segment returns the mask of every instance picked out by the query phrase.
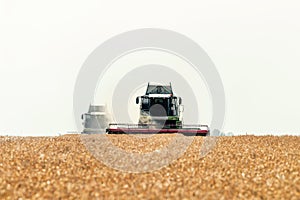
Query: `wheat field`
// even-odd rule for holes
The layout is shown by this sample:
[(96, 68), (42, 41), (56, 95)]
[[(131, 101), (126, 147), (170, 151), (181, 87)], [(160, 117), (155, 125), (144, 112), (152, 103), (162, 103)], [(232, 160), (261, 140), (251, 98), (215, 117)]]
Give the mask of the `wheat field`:
[[(245, 136), (219, 137), (214, 147), (205, 157), (201, 157), (199, 151), (206, 137), (195, 137), (193, 141), (182, 156), (160, 169), (148, 172), (138, 173), (130, 173), (117, 170), (105, 165), (94, 157), (83, 143), (79, 134), (54, 137), (8, 137), (0, 136), (0, 199), (296, 199), (300, 199), (300, 136)], [(173, 139), (174, 135), (159, 134), (149, 138), (134, 137), (126, 135), (107, 135), (111, 143), (127, 152), (132, 152), (141, 154), (161, 149)]]

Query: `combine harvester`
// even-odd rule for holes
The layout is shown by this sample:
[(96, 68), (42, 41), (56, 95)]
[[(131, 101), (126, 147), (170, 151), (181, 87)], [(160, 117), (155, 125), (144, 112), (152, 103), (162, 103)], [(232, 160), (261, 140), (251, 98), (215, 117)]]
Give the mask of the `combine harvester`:
[(148, 83), (147, 89), (145, 95), (136, 98), (136, 104), (140, 104), (140, 113), (139, 124), (111, 123), (110, 123), (108, 128), (105, 130), (109, 134), (120, 134), (124, 133), (135, 134), (143, 134), (166, 133), (181, 133), (187, 135), (191, 135), (204, 136), (209, 135), (209, 127), (206, 125), (187, 125), (183, 124), (182, 117), (183, 108), (182, 101), (181, 97), (174, 96), (171, 84), (167, 85), (163, 85), (153, 84)]
[(106, 109), (105, 105), (90, 105), (89, 108), (88, 112), (81, 115), (81, 119), (83, 120), (82, 125), (83, 123), (84, 128), (82, 132), (84, 134), (88, 134), (105, 133), (106, 129), (105, 129), (108, 125), (109, 119), (106, 113)]

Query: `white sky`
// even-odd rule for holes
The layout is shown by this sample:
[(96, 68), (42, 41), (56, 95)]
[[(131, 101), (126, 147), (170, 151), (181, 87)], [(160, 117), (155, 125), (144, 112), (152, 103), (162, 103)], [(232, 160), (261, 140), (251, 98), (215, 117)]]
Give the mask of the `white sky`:
[(300, 109), (299, 77), (300, 71), (300, 2), (296, 0), (263, 0), (243, 1), (239, 0), (181, 1), (168, 0), (160, 1), (156, 0), (148, 1), (135, 0), (119, 1), (112, 0), (100, 1), (76, 1), (0, 0), (0, 135), (10, 134), (17, 135), (54, 135), (60, 132), (76, 130), (73, 115), (73, 90), (77, 74), (83, 62), (94, 49), (103, 42), (113, 36), (132, 29), (153, 27), (174, 30), (187, 36), (202, 46), (214, 62), (221, 76), (225, 88), (226, 100), (226, 118), (224, 130), (228, 132), (239, 133), (267, 133), (274, 134), (299, 133)]

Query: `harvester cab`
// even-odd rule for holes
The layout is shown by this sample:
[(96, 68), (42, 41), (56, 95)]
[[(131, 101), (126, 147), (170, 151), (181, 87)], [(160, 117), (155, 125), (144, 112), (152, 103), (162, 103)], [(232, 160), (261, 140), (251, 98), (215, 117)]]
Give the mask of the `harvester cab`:
[(163, 85), (153, 84), (148, 83), (145, 95), (136, 98), (136, 103), (140, 105), (140, 113), (139, 124), (155, 124), (161, 127), (166, 128), (182, 128), (182, 110), (183, 105), (181, 105), (182, 101), (180, 97), (176, 97), (173, 92), (171, 84), (167, 85)]

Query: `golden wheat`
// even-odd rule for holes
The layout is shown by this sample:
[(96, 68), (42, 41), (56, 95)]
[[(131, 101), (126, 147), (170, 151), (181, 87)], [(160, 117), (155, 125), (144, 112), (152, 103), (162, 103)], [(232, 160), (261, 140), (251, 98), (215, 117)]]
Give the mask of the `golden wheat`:
[[(56, 137), (0, 137), (0, 199), (98, 199), (208, 199), (300, 199), (300, 137), (294, 136), (249, 136), (219, 137), (215, 148), (205, 157), (201, 159), (199, 153), (204, 137), (196, 137), (183, 156), (161, 169), (153, 172), (141, 173), (127, 173), (111, 169), (93, 157), (81, 142), (79, 134)], [(112, 135), (108, 136), (113, 145), (130, 152), (143, 153), (159, 149), (171, 141), (173, 136), (160, 134), (149, 138), (138, 138), (126, 135)]]

